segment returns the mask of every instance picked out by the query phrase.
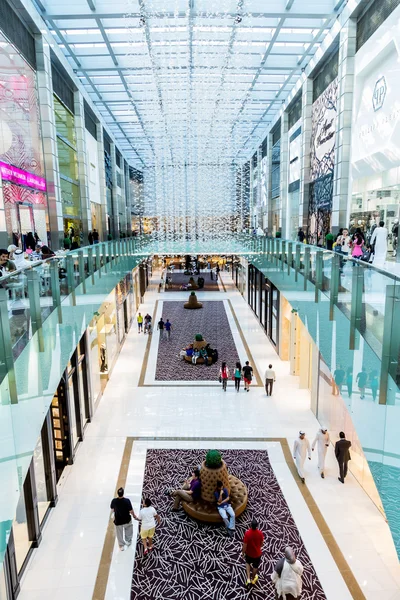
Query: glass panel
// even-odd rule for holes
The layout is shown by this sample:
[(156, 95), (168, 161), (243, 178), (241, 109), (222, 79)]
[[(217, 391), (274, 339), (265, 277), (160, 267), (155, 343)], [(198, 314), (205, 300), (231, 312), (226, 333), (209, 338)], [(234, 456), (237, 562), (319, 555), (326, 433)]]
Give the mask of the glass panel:
[(61, 178), (60, 181), (61, 189), (62, 207), (64, 215), (69, 215), (73, 217), (80, 217), (80, 200), (79, 185), (73, 183)]
[(78, 169), (77, 154), (75, 150), (73, 149), (61, 139), (58, 136), (57, 140), (58, 156), (58, 160), (59, 164), (60, 174), (77, 181), (78, 179)]
[(37, 496), (39, 519), (40, 524), (42, 522), (50, 503), (47, 496), (45, 467), (44, 463), (42, 441), (41, 435), (35, 447), (33, 458), (35, 477)]
[(13, 524), (13, 531), (16, 555), (17, 571), (19, 572), (31, 546), (31, 542), (29, 538), (27, 523), (27, 518), (23, 488), (22, 488), (16, 511), (16, 515)]
[(55, 95), (54, 97), (54, 106), (56, 126), (57, 133), (62, 136), (66, 139), (74, 146), (76, 145), (76, 137), (75, 130), (74, 117), (62, 103), (58, 99)]

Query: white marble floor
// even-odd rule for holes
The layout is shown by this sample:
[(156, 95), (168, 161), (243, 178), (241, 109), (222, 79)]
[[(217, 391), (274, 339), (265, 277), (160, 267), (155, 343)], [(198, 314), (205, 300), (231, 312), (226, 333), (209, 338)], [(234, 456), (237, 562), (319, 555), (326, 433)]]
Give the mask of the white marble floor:
[[(203, 439), (213, 437), (221, 438), (220, 447), (267, 447), (275, 471), (329, 600), (346, 600), (351, 597), (276, 444), (260, 442), (257, 438), (286, 437), (291, 445), (299, 430), (304, 428), (312, 439), (319, 426), (310, 409), (309, 391), (298, 389), (298, 379), (289, 375), (289, 364), (280, 361), (246, 302), (234, 288), (228, 275), (223, 274), (227, 292), (214, 293), (221, 300), (230, 299), (253, 358), (261, 375), (269, 362), (273, 363), (278, 379), (272, 398), (266, 398), (263, 388), (254, 387), (249, 393), (236, 394), (232, 384), (225, 395), (219, 387), (199, 385), (193, 388), (167, 385), (138, 387), (147, 338), (133, 326), (123, 347), (93, 421), (88, 427), (74, 465), (66, 470), (60, 484), (59, 502), (46, 524), (41, 545), (35, 552), (22, 581), (20, 600), (41, 600), (58, 599), (91, 600), (110, 514), (109, 503), (113, 496), (127, 435), (153, 439), (135, 441), (127, 479), (126, 492), (137, 508), (139, 503), (144, 469), (144, 454), (147, 447), (170, 446), (174, 447), (209, 446)], [(307, 464), (307, 485), (368, 600), (400, 600), (400, 568), (388, 527), (383, 517), (353, 477), (349, 477), (344, 487), (338, 481), (333, 449), (329, 449), (325, 481), (318, 477), (316, 459)], [(128, 600), (130, 596), (130, 582), (135, 548), (120, 554), (115, 546), (113, 554), (106, 596), (107, 600)], [(153, 312), (155, 300), (180, 299), (180, 293), (157, 293), (155, 284), (146, 295), (140, 309), (141, 313)], [(156, 441), (157, 437), (196, 437), (196, 442), (172, 441)], [(231, 324), (237, 344), (242, 344), (235, 327), (233, 320)], [(149, 383), (153, 378), (149, 360)]]

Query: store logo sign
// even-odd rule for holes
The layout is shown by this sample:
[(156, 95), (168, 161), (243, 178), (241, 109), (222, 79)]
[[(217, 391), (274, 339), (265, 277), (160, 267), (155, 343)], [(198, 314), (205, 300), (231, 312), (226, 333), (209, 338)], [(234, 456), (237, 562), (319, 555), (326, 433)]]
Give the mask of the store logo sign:
[(8, 164), (0, 161), (0, 174), (3, 181), (9, 181), (16, 184), (28, 187), (45, 192), (47, 189), (46, 180), (42, 177), (36, 175)]
[(385, 77), (384, 76), (376, 81), (372, 98), (373, 106), (375, 112), (382, 108), (385, 100), (387, 89)]

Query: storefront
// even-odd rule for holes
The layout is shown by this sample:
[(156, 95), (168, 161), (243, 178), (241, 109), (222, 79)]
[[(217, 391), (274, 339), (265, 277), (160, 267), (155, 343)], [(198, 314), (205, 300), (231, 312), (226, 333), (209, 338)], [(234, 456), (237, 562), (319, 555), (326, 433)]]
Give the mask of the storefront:
[(400, 87), (398, 73), (400, 33), (400, 8), (398, 6), (386, 20), (383, 26), (379, 28), (357, 52), (355, 60), (355, 88), (353, 112), (352, 145), (352, 195), (350, 211), (350, 228), (360, 227), (369, 238), (373, 229), (380, 221), (384, 221), (389, 233), (388, 251), (392, 251), (392, 228), (400, 216), (400, 133), (399, 129), (400, 115), (398, 100)]
[(4, 206), (5, 234), (4, 245), (13, 244), (25, 249), (34, 245), (35, 236), (47, 244), (49, 229), (47, 201), (47, 189), (45, 177), (42, 139), (36, 78), (36, 73), (11, 43), (0, 32), (0, 66), (2, 81), (0, 88), (0, 185), (3, 191)]
[(248, 267), (248, 279), (247, 283), (248, 297), (248, 302), (264, 328), (267, 335), (277, 351), (279, 348), (279, 331), (280, 309), (280, 292), (272, 282), (264, 276), (262, 272), (251, 264)]

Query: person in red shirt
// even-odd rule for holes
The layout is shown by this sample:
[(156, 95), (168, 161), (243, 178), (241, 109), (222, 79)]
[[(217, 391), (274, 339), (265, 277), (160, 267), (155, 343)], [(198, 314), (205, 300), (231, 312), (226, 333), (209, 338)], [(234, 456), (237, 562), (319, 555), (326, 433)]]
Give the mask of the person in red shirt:
[(251, 522), (251, 528), (247, 530), (244, 536), (243, 541), (242, 554), (246, 561), (246, 566), (247, 578), (246, 585), (248, 586), (251, 584), (255, 585), (258, 579), (258, 571), (262, 554), (262, 547), (264, 540), (264, 535), (258, 528), (257, 520), (253, 518)]

